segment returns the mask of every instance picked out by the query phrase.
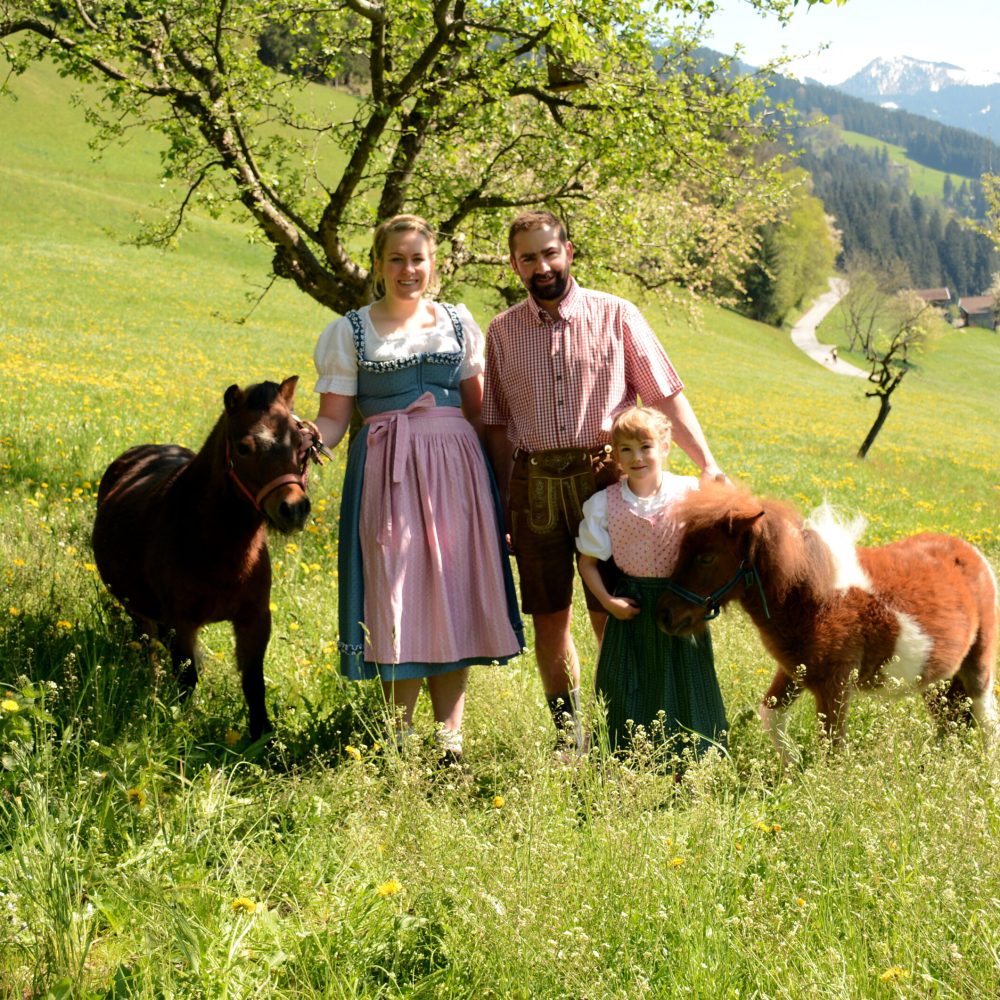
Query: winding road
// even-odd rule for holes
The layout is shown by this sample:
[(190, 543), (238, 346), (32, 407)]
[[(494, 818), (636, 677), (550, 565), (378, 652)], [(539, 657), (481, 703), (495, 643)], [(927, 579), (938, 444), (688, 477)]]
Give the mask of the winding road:
[(816, 330), (818, 325), (848, 291), (848, 284), (843, 278), (833, 277), (829, 283), (829, 290), (820, 296), (792, 328), (791, 337), (793, 344), (805, 353), (813, 360), (837, 374), (866, 378), (869, 374), (848, 362), (834, 357), (832, 345), (824, 345), (819, 343), (816, 337)]

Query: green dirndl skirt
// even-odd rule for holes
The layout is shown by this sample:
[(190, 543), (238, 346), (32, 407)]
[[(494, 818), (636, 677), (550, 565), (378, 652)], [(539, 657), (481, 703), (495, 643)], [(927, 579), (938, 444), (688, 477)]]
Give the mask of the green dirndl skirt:
[(640, 614), (627, 622), (609, 617), (596, 673), (596, 691), (606, 710), (608, 743), (612, 751), (630, 748), (636, 728), (642, 726), (651, 745), (672, 754), (694, 753), (698, 757), (712, 746), (724, 746), (727, 727), (725, 710), (715, 670), (711, 639), (708, 629), (696, 636), (669, 636), (658, 629), (655, 618), (656, 604), (665, 587), (662, 579), (624, 576), (615, 588), (615, 595), (634, 598), (640, 606)]

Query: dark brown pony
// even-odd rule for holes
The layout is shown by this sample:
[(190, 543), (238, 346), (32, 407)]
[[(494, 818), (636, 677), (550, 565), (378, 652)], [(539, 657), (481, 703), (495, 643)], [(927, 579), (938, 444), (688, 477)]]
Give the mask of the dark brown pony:
[(678, 507), (677, 516), (686, 526), (676, 570), (656, 609), (661, 629), (673, 635), (696, 632), (727, 603), (737, 599), (751, 618), (779, 668), (759, 708), (760, 717), (785, 762), (791, 749), (786, 732), (787, 710), (805, 688), (813, 694), (827, 736), (835, 745), (843, 740), (849, 698), (853, 690), (921, 691), (938, 720), (964, 716), (967, 705), (989, 743), (999, 727), (994, 687), (998, 624), (996, 578), (979, 550), (957, 537), (924, 533), (873, 549), (855, 546), (864, 522), (844, 523), (826, 506), (804, 521), (792, 507), (728, 486), (713, 486), (691, 493)]
[(231, 620), (235, 633), (237, 661), (249, 714), (249, 736), (254, 740), (272, 728), (265, 708), (263, 664), (271, 628), (270, 598), (271, 570), (265, 535), (265, 522), (285, 534), (302, 528), (310, 512), (304, 465), (299, 458), (300, 432), (292, 407), (297, 375), (280, 384), (266, 381), (243, 390), (232, 384), (224, 394), (224, 410), (198, 454), (178, 445), (140, 445), (125, 452), (108, 467), (100, 483), (92, 540), (96, 563), (103, 581), (144, 633), (169, 641), (173, 666), (183, 697), (191, 693), (197, 681), (197, 635), (203, 624)]

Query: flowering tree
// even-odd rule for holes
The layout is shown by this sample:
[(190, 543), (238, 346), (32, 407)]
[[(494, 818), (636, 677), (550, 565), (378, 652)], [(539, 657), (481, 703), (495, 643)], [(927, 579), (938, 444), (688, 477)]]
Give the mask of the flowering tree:
[[(53, 59), (64, 74), (97, 86), (100, 100), (83, 107), (101, 145), (127, 140), (134, 128), (151, 129), (166, 139), (161, 163), (170, 193), (157, 223), (140, 231), (138, 241), (166, 245), (178, 236), (192, 207), (241, 212), (256, 236), (273, 247), (273, 272), (338, 313), (361, 304), (371, 295), (366, 248), (371, 224), (403, 209), (423, 214), (440, 233), (443, 278), (502, 286), (506, 222), (520, 208), (547, 206), (567, 216), (580, 249), (581, 268), (630, 275), (650, 289), (681, 283), (699, 292), (741, 272), (752, 248), (754, 230), (780, 208), (779, 161), (763, 154), (774, 137), (771, 119), (759, 109), (762, 84), (756, 78), (704, 73), (693, 50), (716, 5), (710, 0), (571, 0), (340, 0), (276, 5), (260, 0), (0, 0), (0, 46), (17, 76), (39, 59)], [(275, 26), (293, 38), (310, 38), (309, 64), (323, 64), (332, 79), (346, 59), (367, 63), (371, 88), (348, 121), (337, 120), (304, 96), (305, 77), (268, 68), (258, 57), (257, 40)], [(749, 0), (760, 11), (787, 19), (798, 0)]]

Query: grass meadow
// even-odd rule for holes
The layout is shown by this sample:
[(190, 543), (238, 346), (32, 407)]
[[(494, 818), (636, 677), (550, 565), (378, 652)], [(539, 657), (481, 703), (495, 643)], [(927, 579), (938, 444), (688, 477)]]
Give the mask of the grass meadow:
[[(434, 776), (429, 742), (401, 755), (377, 755), (379, 697), (370, 687), (345, 684), (335, 668), (337, 515), (344, 454), (311, 476), (314, 517), (300, 536), (272, 538), (275, 625), (265, 672), (277, 739), (265, 750), (245, 744), (245, 715), (227, 627), (207, 628), (202, 683), (187, 706), (101, 588), (88, 544), (97, 483), (105, 466), (128, 445), (151, 440), (200, 446), (230, 384), (301, 374), (299, 412), (313, 415), (311, 349), (328, 315), (280, 282), (252, 309), (267, 281), (269, 257), (234, 221), (201, 219), (173, 252), (138, 251), (121, 241), (158, 192), (155, 149), (144, 141), (93, 163), (65, 82), (41, 68), (17, 84), (20, 102), (0, 102), (0, 289), (0, 830), (0, 997), (78, 999), (499, 997), (506, 998), (985, 998), (1000, 995), (1000, 768), (971, 733), (936, 734), (918, 701), (858, 702), (851, 711), (849, 749), (832, 758), (823, 753), (807, 698), (794, 712), (792, 729), (803, 749), (803, 767), (783, 776), (752, 712), (773, 667), (741, 612), (727, 611), (713, 626), (718, 668), (731, 723), (730, 754), (693, 765), (679, 785), (643, 755), (618, 763), (596, 755), (572, 768), (552, 760), (550, 726), (530, 651), (509, 667), (473, 670), (465, 728), (469, 781)], [(862, 381), (834, 376), (795, 350), (783, 332), (705, 306), (696, 322), (648, 307), (724, 467), (744, 483), (807, 508), (826, 500), (867, 518), (869, 543), (931, 528), (964, 534), (1000, 568), (1000, 431), (996, 417), (1000, 338), (983, 330), (940, 337), (896, 394), (890, 418), (864, 464), (853, 457), (876, 412)], [(583, 614), (575, 625), (588, 690), (596, 654)], [(417, 728), (430, 739), (430, 713), (422, 701)]]

